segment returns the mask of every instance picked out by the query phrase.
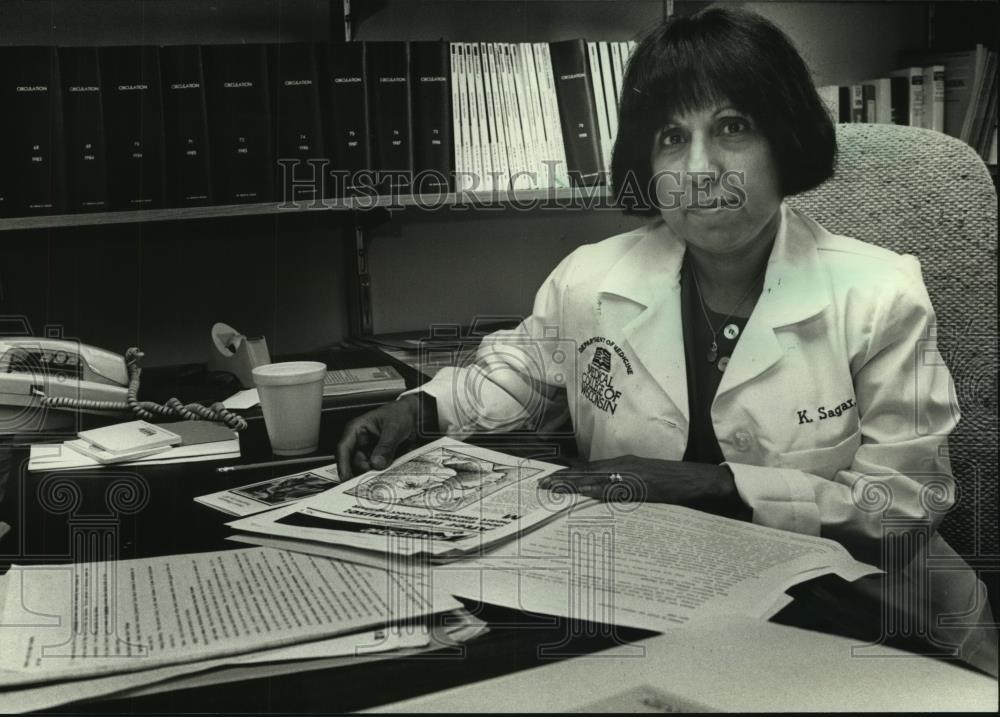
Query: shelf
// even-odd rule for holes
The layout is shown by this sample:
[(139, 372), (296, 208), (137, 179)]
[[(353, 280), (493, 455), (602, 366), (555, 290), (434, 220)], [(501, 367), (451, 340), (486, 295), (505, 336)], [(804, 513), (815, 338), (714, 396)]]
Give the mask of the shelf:
[(585, 188), (569, 188), (508, 191), (483, 191), (437, 194), (366, 197), (347, 199), (328, 199), (321, 202), (301, 201), (294, 203), (265, 203), (124, 211), (49, 215), (0, 219), (0, 232), (37, 229), (137, 223), (162, 222), (252, 216), (272, 216), (327, 211), (367, 211), (376, 209), (397, 210), (413, 207), (429, 211), (450, 207), (475, 206), (517, 207), (525, 209), (543, 206), (578, 209), (590, 209), (599, 203), (606, 207), (611, 194), (606, 186)]

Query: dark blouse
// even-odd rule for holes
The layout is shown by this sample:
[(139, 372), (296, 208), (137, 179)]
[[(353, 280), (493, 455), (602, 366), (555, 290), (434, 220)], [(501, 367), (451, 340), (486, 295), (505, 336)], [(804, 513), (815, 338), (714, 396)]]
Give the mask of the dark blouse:
[(716, 464), (726, 461), (714, 432), (710, 410), (723, 375), (719, 369), (720, 361), (725, 366), (747, 324), (747, 318), (725, 316), (706, 308), (712, 324), (716, 329), (717, 355), (714, 361), (707, 360), (712, 342), (712, 332), (706, 321), (693, 280), (689, 263), (685, 261), (681, 274), (681, 307), (687, 376), (690, 420), (688, 441), (682, 461)]

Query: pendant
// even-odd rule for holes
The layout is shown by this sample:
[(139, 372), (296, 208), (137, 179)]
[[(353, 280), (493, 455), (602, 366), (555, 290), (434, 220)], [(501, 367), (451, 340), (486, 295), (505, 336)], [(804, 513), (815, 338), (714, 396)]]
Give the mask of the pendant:
[(727, 367), (731, 357), (725, 356), (718, 360), (717, 367), (719, 371), (724, 373)]
[(740, 333), (738, 325), (733, 324), (729, 324), (724, 328), (723, 333), (726, 338), (731, 340), (736, 338)]
[(712, 344), (708, 350), (706, 355), (708, 363), (714, 363), (718, 355), (718, 350), (717, 343), (713, 340)]

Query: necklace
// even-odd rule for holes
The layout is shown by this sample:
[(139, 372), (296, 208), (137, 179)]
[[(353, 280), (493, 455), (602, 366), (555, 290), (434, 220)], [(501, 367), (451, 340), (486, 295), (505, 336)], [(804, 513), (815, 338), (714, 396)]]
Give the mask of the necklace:
[[(714, 327), (709, 316), (702, 294), (695, 269), (689, 265), (690, 272), (693, 278), (699, 301), (704, 317), (712, 334), (712, 343), (706, 354), (708, 363), (714, 363), (718, 357), (718, 351), (717, 336), (719, 331), (740, 308), (758, 282), (762, 277), (766, 268), (766, 263), (748, 288), (740, 300), (727, 317), (723, 320), (718, 328)], [(722, 359), (719, 363), (720, 370), (724, 371), (728, 360)]]

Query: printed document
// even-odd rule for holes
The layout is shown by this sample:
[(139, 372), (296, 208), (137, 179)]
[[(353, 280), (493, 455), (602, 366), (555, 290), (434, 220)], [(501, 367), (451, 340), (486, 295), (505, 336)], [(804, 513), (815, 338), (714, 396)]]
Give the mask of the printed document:
[(6, 577), (8, 589), (0, 624), (0, 674), (4, 686), (152, 668), (295, 644), (421, 617), (462, 606), (449, 596), (434, 597), (418, 577), (288, 552), (257, 548), (110, 562), (12, 568)]
[(831, 571), (850, 581), (880, 570), (855, 560), (836, 542), (742, 522), (666, 504), (602, 503), (582, 506), (514, 542), (477, 558), (433, 567), (434, 583), (456, 596), (524, 610), (608, 624), (660, 630), (730, 613), (767, 619), (791, 600), (785, 589)]
[(562, 468), (555, 464), (515, 457), (444, 437), (400, 457), (386, 470), (369, 472), (349, 482), (290, 506), (229, 523), (231, 527), (246, 532), (328, 543), (386, 554), (409, 555), (427, 554), (438, 557), (456, 557), (516, 536), (549, 520), (577, 503), (580, 497), (538, 489), (538, 480)]

